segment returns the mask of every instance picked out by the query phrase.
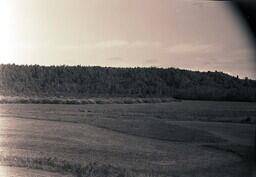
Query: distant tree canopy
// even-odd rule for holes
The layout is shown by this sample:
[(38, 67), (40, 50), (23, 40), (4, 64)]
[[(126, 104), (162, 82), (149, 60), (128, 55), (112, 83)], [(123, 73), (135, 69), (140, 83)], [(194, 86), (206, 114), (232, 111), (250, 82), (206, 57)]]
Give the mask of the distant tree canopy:
[(0, 94), (7, 96), (28, 96), (83, 97), (172, 97), (180, 99), (213, 100), (246, 101), (256, 101), (256, 81), (248, 79), (241, 79), (219, 72), (203, 72), (183, 70), (172, 68), (165, 69), (161, 68), (122, 68), (100, 67), (70, 66), (62, 66), (16, 65), (0, 65)]

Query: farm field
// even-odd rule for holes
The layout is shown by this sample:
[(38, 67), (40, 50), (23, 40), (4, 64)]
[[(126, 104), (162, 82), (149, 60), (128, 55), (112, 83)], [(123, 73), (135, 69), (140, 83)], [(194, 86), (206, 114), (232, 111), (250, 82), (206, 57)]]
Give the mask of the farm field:
[(41, 104), (0, 104), (0, 174), (7, 174), (14, 177), (25, 176), (36, 176), (49, 177), (68, 176), (127, 177), (133, 176), (146, 177), (183, 177), (188, 176), (195, 177), (237, 177), (252, 176), (254, 171), (253, 156), (256, 115), (256, 103), (240, 102), (181, 101), (177, 102), (150, 104), (91, 104), (83, 105)]

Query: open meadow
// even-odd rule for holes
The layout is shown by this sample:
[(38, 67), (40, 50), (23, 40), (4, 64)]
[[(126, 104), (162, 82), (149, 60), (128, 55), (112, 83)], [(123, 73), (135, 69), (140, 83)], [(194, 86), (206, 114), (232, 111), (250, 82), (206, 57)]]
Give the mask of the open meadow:
[(83, 176), (104, 177), (168, 177), (184, 177), (188, 176), (195, 177), (244, 177), (253, 175), (254, 167), (253, 161), (254, 155), (254, 142), (256, 115), (256, 103), (242, 102), (184, 101), (166, 103), (120, 104), (94, 104), (78, 105), (56, 104), (0, 104), (0, 150), (1, 176), (36, 176), (49, 177), (70, 176), (79, 177)]

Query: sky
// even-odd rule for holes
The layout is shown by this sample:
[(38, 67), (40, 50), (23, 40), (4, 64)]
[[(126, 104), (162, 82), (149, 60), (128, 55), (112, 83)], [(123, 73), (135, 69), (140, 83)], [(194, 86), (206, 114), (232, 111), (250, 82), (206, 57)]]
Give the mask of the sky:
[(0, 63), (32, 64), (49, 65), (72, 65), (126, 67), (172, 67), (203, 71), (221, 71), (234, 75), (256, 79), (255, 64), (255, 47), (252, 42), (250, 34), (239, 16), (232, 10), (230, 2), (193, 0), (0, 0)]

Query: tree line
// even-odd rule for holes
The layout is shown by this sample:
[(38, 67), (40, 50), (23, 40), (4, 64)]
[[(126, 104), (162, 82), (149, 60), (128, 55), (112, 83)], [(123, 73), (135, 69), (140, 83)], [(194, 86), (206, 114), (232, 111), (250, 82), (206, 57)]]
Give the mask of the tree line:
[(157, 68), (153, 67), (147, 68), (119, 68), (91, 66), (50, 66), (3, 64), (0, 67), (0, 94), (7, 96), (32, 96), (63, 97), (173, 97), (179, 99), (208, 100), (246, 101), (256, 101), (256, 81), (248, 79), (240, 79), (237, 77), (231, 76), (222, 72), (204, 72), (184, 70), (173, 68)]

